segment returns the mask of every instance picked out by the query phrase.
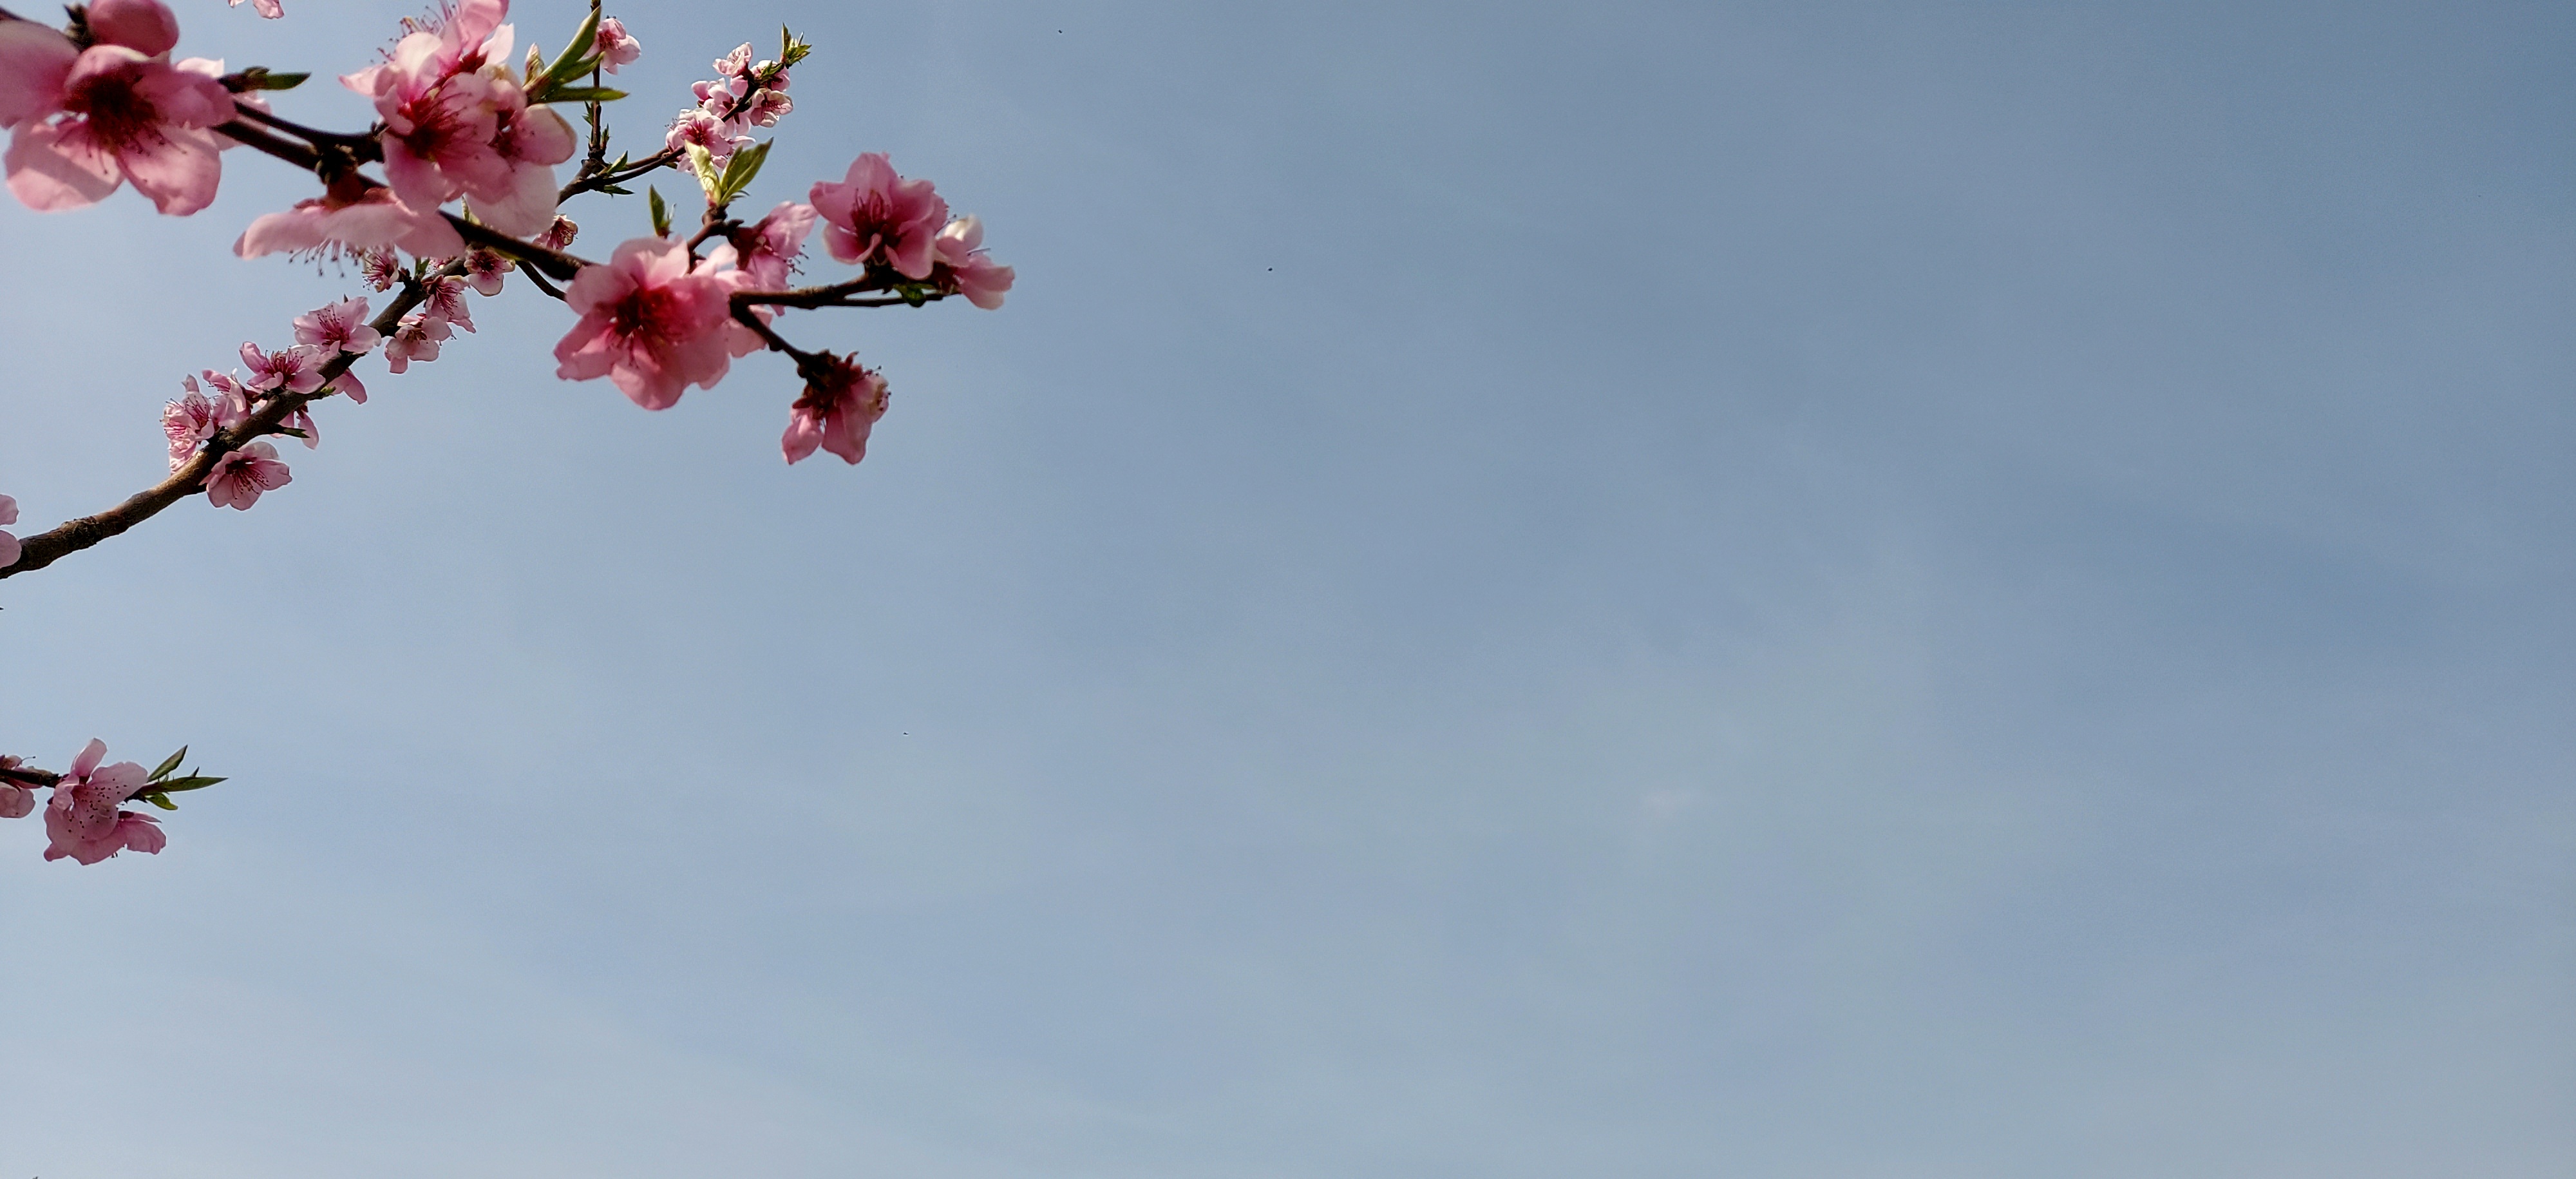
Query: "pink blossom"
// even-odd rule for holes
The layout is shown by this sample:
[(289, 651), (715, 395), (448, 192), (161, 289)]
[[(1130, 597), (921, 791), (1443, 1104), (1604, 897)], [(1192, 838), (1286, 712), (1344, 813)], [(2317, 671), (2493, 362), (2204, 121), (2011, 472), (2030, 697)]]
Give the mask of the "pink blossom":
[(602, 59), (602, 65), (608, 74), (616, 74), (621, 65), (635, 63), (641, 56), (640, 42), (630, 35), (617, 17), (604, 17), (597, 26), (594, 50)]
[(234, 117), (234, 100), (217, 80), (221, 64), (201, 59), (172, 63), (124, 45), (101, 43), (81, 51), (57, 85), (50, 81), (59, 49), (41, 37), (16, 32), (30, 23), (15, 20), (0, 27), (0, 71), (13, 75), (0, 89), (0, 117), (14, 116), (15, 128), (5, 161), (9, 188), (24, 204), (40, 211), (60, 211), (94, 204), (128, 181), (167, 215), (190, 215), (213, 201), (220, 179), (220, 151), (226, 142), (209, 129)]
[(497, 296), (503, 289), (505, 274), (515, 268), (513, 263), (492, 251), (477, 247), (465, 255), (463, 280), (478, 293), (486, 297)]
[(414, 31), (400, 40), (385, 63), (343, 77), (344, 84), (371, 97), (387, 130), (382, 138), (386, 177), (403, 204), (427, 210), (462, 196), (479, 219), (510, 236), (526, 237), (542, 230), (556, 210), (553, 165), (569, 159), (576, 147), (570, 125), (546, 106), (528, 106), (524, 87), (508, 64), (514, 32), (504, 23), (508, 0), (465, 0), (434, 30)]
[[(15, 819), (24, 817), (34, 810), (34, 795), (32, 789), (4, 780), (0, 780), (0, 819)], [(22, 765), (21, 758), (0, 754), (0, 772), (17, 769)], [(6, 560), (0, 560), (0, 569), (14, 562), (14, 553)]]
[(159, 0), (94, 0), (86, 6), (85, 24), (98, 42), (125, 46), (148, 56), (167, 54), (178, 43), (180, 31), (175, 14)]
[(211, 503), (246, 511), (267, 491), (274, 490), (291, 482), (288, 467), (278, 459), (275, 447), (264, 441), (254, 441), (223, 455), (207, 474), (205, 482)]
[(362, 298), (350, 298), (321, 307), (296, 318), (294, 322), (294, 334), (298, 343), (342, 353), (364, 354), (373, 350), (382, 337), (368, 322), (369, 300)]
[(385, 349), (389, 370), (395, 374), (403, 374), (412, 361), (429, 362), (439, 358), (441, 342), (451, 338), (453, 333), (447, 321), (416, 312), (400, 321), (394, 334), (386, 343)]
[(785, 459), (791, 465), (811, 455), (819, 447), (854, 465), (863, 459), (873, 425), (884, 415), (888, 405), (888, 387), (880, 372), (857, 366), (854, 357), (847, 360), (827, 353), (819, 358), (825, 372), (810, 374), (806, 388), (792, 408), (790, 422), (781, 442)]
[(951, 222), (937, 236), (937, 253), (940, 266), (938, 277), (942, 288), (962, 294), (977, 307), (988, 310), (1000, 308), (1015, 279), (1013, 268), (993, 262), (982, 248), (983, 229), (979, 218), (970, 214)]
[(43, 857), (49, 861), (69, 857), (84, 865), (95, 864), (126, 849), (153, 855), (166, 847), (166, 838), (152, 817), (121, 810), (121, 804), (147, 784), (148, 772), (136, 762), (122, 762), (102, 767), (98, 764), (107, 750), (103, 741), (92, 739), (55, 787), (46, 811), (46, 827), (50, 843)]
[(184, 398), (167, 402), (161, 418), (168, 442), (168, 456), (171, 469), (175, 471), (193, 457), (201, 445), (221, 428), (216, 405), (201, 393), (196, 378), (183, 376)]
[[(434, 204), (421, 209), (402, 202), (391, 189), (373, 186), (352, 200), (335, 200), (331, 195), (301, 201), (285, 212), (267, 214), (255, 219), (236, 242), (235, 254), (247, 258), (271, 253), (334, 249), (363, 253), (400, 249), (422, 257), (441, 257), (463, 252), (466, 244)], [(389, 265), (393, 260), (388, 251), (384, 256)], [(375, 289), (389, 289), (389, 281)]]
[(559, 251), (567, 249), (577, 237), (579, 226), (569, 218), (558, 215), (544, 232), (536, 239), (535, 244), (542, 248)]
[(666, 149), (683, 153), (688, 145), (694, 144), (706, 148), (717, 163), (724, 163), (738, 150), (752, 141), (749, 137), (740, 135), (724, 120), (699, 108), (691, 108), (678, 115), (666, 134)]
[(276, 352), (263, 352), (255, 342), (244, 342), (240, 351), (249, 374), (242, 387), (257, 392), (283, 391), (298, 394), (314, 392), (322, 387), (324, 379), (319, 371), (326, 357), (321, 349), (299, 345)]
[(883, 263), (909, 279), (927, 279), (932, 271), (936, 236), (947, 221), (948, 209), (930, 181), (900, 178), (883, 153), (866, 153), (856, 158), (842, 183), (819, 182), (813, 186), (808, 197), (827, 226), (826, 240), (833, 257), (846, 263)]
[[(21, 544), (17, 537), (7, 531), (0, 531), (0, 569), (4, 569), (16, 563), (21, 552)], [(15, 499), (6, 495), (0, 495), (0, 525), (12, 525), (18, 521), (18, 509)]]
[(368, 398), (367, 389), (353, 372), (345, 372), (331, 379), (327, 392), (335, 392), (344, 396), (354, 404), (365, 404)]
[[(389, 247), (373, 247), (361, 251), (361, 272), (363, 280), (371, 289), (380, 292), (387, 291), (398, 284), (403, 273), (403, 268), (397, 255)], [(461, 247), (462, 242), (460, 237), (457, 243)]]
[(738, 123), (748, 126), (773, 127), (787, 114), (792, 113), (794, 102), (779, 88), (775, 86), (756, 90), (742, 103), (733, 116)]
[(752, 289), (783, 290), (818, 216), (811, 205), (783, 201), (747, 232), (752, 249), (739, 258), (739, 265)]
[(683, 242), (644, 236), (621, 243), (606, 264), (582, 267), (566, 290), (566, 304), (582, 317), (554, 349), (560, 378), (579, 381), (608, 375), (629, 398), (644, 408), (658, 410), (674, 404), (689, 385), (710, 389), (727, 373), (738, 331), (731, 331), (729, 296), (740, 280), (693, 267)]
[(471, 333), (476, 331), (465, 296), (468, 286), (463, 279), (453, 276), (442, 276), (429, 279), (425, 284), (426, 295), (422, 313), (430, 319), (443, 322)]
[(741, 79), (752, 72), (753, 48), (749, 43), (743, 43), (723, 58), (717, 59), (712, 66), (720, 76), (731, 79)]
[[(283, 16), (282, 0), (252, 0), (255, 9), (264, 19), (278, 19)], [(238, 7), (244, 0), (230, 0), (230, 6)]]
[(692, 93), (699, 101), (701, 110), (720, 119), (730, 116), (748, 91), (748, 83), (739, 77), (692, 83)]
[(249, 418), (253, 393), (241, 382), (236, 374), (226, 374), (207, 369), (200, 373), (212, 391), (217, 424), (219, 428), (229, 428)]

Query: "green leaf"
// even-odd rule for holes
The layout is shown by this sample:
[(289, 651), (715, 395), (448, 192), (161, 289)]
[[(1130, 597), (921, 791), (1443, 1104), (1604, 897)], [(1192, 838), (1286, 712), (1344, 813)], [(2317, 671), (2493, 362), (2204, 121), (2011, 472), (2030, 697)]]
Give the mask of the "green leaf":
[(144, 801), (164, 810), (175, 811), (178, 807), (162, 793), (154, 792), (137, 796)]
[(657, 236), (667, 238), (671, 233), (671, 221), (667, 205), (657, 189), (648, 185), (647, 194), (652, 225)]
[(573, 86), (555, 86), (545, 92), (542, 102), (607, 102), (619, 100), (627, 96), (627, 92), (607, 87)]
[(612, 184), (599, 186), (596, 190), (603, 193), (615, 195), (633, 195), (632, 190), (624, 187)]
[(255, 84), (256, 89), (270, 91), (285, 91), (298, 87), (311, 77), (310, 72), (273, 73), (262, 68), (245, 72)]
[(193, 775), (174, 779), (154, 785), (154, 793), (173, 793), (206, 788), (229, 779), (222, 777), (211, 777)]
[(711, 151), (701, 144), (687, 144), (686, 152), (695, 173), (711, 205), (724, 203), (720, 197), (722, 178), (713, 160)]
[(775, 140), (770, 140), (739, 151), (731, 158), (724, 172), (718, 204), (728, 204), (746, 190), (760, 170)]
[[(591, 72), (597, 57), (589, 52), (596, 47), (596, 35), (601, 13), (595, 6), (589, 11), (561, 54), (545, 72), (544, 79), (554, 81), (567, 81), (583, 73)], [(586, 55), (591, 61), (585, 62)]]
[(183, 745), (180, 750), (176, 751), (151, 772), (146, 782), (158, 782), (178, 768), (188, 751), (188, 747)]

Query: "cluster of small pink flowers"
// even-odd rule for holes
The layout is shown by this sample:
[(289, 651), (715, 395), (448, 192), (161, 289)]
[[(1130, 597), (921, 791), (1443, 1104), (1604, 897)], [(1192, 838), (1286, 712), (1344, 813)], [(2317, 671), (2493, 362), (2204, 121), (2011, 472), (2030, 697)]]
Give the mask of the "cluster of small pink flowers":
[(234, 118), (235, 100), (220, 82), (221, 63), (197, 57), (173, 62), (169, 55), (179, 39), (177, 19), (160, 0), (97, 0), (86, 9), (84, 23), (93, 42), (85, 48), (64, 33), (31, 20), (0, 21), (0, 124), (13, 132), (5, 163), (8, 189), (25, 205), (46, 212), (92, 205), (129, 182), (166, 215), (192, 215), (213, 201), (221, 178), (220, 150), (228, 144), (211, 129)]
[[(718, 164), (727, 161), (736, 151), (753, 143), (752, 129), (773, 127), (794, 108), (786, 92), (790, 82), (788, 67), (766, 58), (754, 64), (752, 45), (745, 43), (712, 64), (719, 77), (692, 84), (698, 104), (679, 113), (666, 134), (666, 148), (678, 152), (690, 145), (703, 146)], [(674, 164), (685, 168), (685, 159)]]
[[(121, 809), (124, 803), (152, 784), (152, 774), (133, 761), (100, 766), (106, 752), (105, 742), (93, 739), (76, 757), (65, 774), (51, 783), (52, 794), (45, 808), (45, 826), (50, 842), (43, 856), (48, 861), (69, 858), (83, 865), (95, 864), (127, 850), (156, 855), (166, 846), (166, 837), (153, 817)], [(0, 819), (23, 818), (35, 810), (34, 791), (20, 781), (0, 777)], [(0, 774), (18, 770), (22, 763), (16, 757), (0, 757)]]
[[(21, 543), (17, 537), (4, 529), (0, 529), (0, 568), (6, 568), (16, 563), (21, 553)], [(6, 495), (0, 495), (0, 525), (14, 525), (18, 519), (18, 508), (15, 499)]]

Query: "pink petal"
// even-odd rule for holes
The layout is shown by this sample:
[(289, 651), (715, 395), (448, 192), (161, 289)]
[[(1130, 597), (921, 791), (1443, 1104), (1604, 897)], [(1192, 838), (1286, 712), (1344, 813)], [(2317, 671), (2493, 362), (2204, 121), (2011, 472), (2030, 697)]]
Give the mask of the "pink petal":
[(86, 24), (99, 41), (128, 47), (147, 55), (158, 55), (168, 52), (179, 41), (179, 26), (175, 16), (168, 7), (157, 0), (93, 0), (87, 7)]
[(41, 24), (24, 20), (0, 22), (0, 127), (13, 127), (27, 119), (41, 117), (60, 109), (65, 80), (80, 51), (65, 35)]
[(102, 739), (93, 738), (73, 760), (66, 772), (67, 777), (85, 779), (95, 771), (106, 752), (107, 747)]
[(122, 175), (112, 154), (99, 149), (80, 126), (67, 131), (61, 125), (34, 123), (17, 128), (4, 160), (9, 190), (32, 210), (51, 212), (85, 207), (105, 198), (121, 184)]

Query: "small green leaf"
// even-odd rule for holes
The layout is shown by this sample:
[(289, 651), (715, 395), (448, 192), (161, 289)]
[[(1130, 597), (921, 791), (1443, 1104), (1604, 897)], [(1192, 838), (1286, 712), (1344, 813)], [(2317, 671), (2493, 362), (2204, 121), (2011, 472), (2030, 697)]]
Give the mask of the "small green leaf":
[(556, 86), (545, 91), (541, 100), (532, 95), (532, 101), (573, 103), (578, 102), (607, 102), (619, 100), (627, 96), (627, 92), (607, 87), (573, 86)]
[(545, 63), (545, 59), (536, 44), (532, 42), (529, 46), (523, 73), (531, 79), (541, 77), (541, 71)]
[(711, 151), (701, 144), (687, 144), (687, 156), (710, 204), (721, 204), (722, 176), (714, 162)]
[(143, 800), (161, 809), (172, 811), (178, 809), (175, 803), (168, 799), (164, 793), (154, 792), (138, 796)]
[[(560, 56), (548, 67), (543, 77), (548, 80), (565, 81), (589, 71), (595, 63), (596, 55), (589, 52), (596, 48), (596, 35), (602, 12), (595, 6), (587, 14)], [(593, 59), (586, 63), (585, 56)]]
[(759, 172), (774, 141), (770, 140), (739, 151), (731, 158), (724, 173), (721, 196), (717, 203), (728, 204), (746, 190)]
[(154, 793), (173, 793), (206, 788), (229, 779), (222, 777), (206, 777), (193, 775), (178, 778), (154, 785)]
[(671, 221), (667, 205), (656, 188), (649, 186), (647, 190), (649, 209), (653, 227), (657, 236), (667, 238), (671, 233)]
[(298, 87), (312, 76), (309, 72), (276, 73), (261, 69), (246, 71), (256, 83), (256, 89), (270, 91), (285, 91)]
[(180, 766), (189, 748), (183, 745), (180, 750), (176, 751), (151, 772), (146, 782), (159, 782)]
[(599, 186), (595, 191), (615, 195), (633, 195), (632, 190), (624, 187), (612, 184)]

